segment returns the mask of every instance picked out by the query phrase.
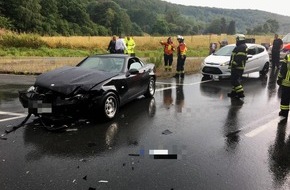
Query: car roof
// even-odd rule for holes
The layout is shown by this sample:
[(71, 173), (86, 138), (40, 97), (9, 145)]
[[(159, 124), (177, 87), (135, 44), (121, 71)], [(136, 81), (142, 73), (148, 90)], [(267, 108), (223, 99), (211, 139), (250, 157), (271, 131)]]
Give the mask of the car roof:
[[(247, 47), (257, 46), (261, 47), (265, 47), (259, 44), (251, 43), (250, 43), (246, 43)], [(236, 44), (228, 44), (230, 45), (226, 45), (229, 46), (236, 46)]]
[(88, 57), (109, 57), (124, 58), (128, 58), (133, 57), (127, 54), (94, 54), (96, 55), (92, 55)]

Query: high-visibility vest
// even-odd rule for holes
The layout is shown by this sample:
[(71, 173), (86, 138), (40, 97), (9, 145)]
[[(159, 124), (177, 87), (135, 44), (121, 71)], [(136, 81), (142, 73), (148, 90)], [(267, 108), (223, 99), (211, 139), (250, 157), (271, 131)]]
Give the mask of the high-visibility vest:
[(290, 87), (290, 54), (288, 54), (287, 56), (286, 54), (285, 60), (284, 58), (282, 62), (281, 60), (281, 68), (279, 73), (278, 78), (279, 79), (281, 80), (282, 78), (282, 86)]
[(187, 49), (186, 44), (184, 43), (180, 43), (177, 49), (177, 54), (178, 56), (185, 55), (186, 55)]
[(126, 44), (127, 46), (127, 53), (130, 54), (134, 53), (135, 44), (135, 40), (134, 42), (133, 38), (129, 38), (131, 39), (127, 40)]

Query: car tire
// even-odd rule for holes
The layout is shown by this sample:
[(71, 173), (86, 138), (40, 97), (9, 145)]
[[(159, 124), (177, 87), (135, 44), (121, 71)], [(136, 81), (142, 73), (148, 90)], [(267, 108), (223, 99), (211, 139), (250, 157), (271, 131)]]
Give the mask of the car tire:
[(261, 76), (264, 76), (268, 73), (269, 69), (269, 62), (266, 62), (262, 70), (259, 72)]
[(150, 77), (146, 93), (143, 95), (148, 98), (150, 97), (153, 97), (155, 93), (155, 81), (154, 77)]
[(111, 92), (109, 92), (104, 96), (101, 107), (102, 113), (105, 120), (112, 120), (116, 115), (119, 109), (119, 102), (117, 97), (115, 93)]

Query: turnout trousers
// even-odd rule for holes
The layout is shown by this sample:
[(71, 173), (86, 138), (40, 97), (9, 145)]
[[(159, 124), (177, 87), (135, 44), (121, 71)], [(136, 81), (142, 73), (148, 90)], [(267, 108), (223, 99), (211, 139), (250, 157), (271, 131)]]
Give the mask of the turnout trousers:
[(290, 95), (290, 87), (282, 86), (281, 85), (282, 90), (281, 97), (280, 110), (281, 110), (279, 114), (281, 116), (283, 116), (287, 118), (288, 116), (289, 111)]
[(243, 95), (244, 95), (244, 91), (243, 87), (241, 83), (242, 77), (244, 71), (241, 69), (232, 69), (231, 72), (231, 83), (233, 87), (232, 90), (232, 94)]

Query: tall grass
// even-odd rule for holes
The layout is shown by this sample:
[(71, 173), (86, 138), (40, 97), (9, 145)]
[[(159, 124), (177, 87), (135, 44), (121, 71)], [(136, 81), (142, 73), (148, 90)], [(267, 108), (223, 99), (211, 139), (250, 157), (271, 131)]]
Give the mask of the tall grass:
[[(33, 56), (52, 57), (75, 57), (79, 60), (89, 55), (101, 53), (106, 53), (106, 52), (111, 36), (100, 37), (94, 36), (89, 37), (73, 36), (67, 37), (61, 36), (49, 37), (45, 36), (43, 37), (32, 34), (17, 34), (9, 32), (2, 32), (0, 35), (0, 57), (13, 57), (29, 57)], [(187, 57), (185, 68), (185, 72), (194, 72), (198, 70), (203, 57), (207, 56), (209, 52), (209, 43), (217, 43), (225, 39), (230, 43), (235, 43), (235, 35), (222, 35), (204, 35), (184, 36), (186, 44), (188, 48)], [(158, 42), (167, 40), (168, 36), (139, 36), (134, 38), (136, 44), (135, 51), (137, 56), (145, 59), (149, 62), (155, 63), (156, 66), (159, 73), (162, 73), (163, 65), (163, 46)], [(4, 61), (0, 59), (0, 72), (27, 73), (33, 74), (44, 72), (70, 63), (63, 62), (56, 65), (47, 62), (47, 58), (31, 62), (27, 61), (12, 62), (4, 58)], [(274, 37), (272, 36), (247, 36), (247, 38), (255, 38), (257, 44), (266, 43), (271, 43)], [(176, 47), (178, 43), (175, 35), (171, 37)], [(176, 68), (176, 52), (174, 56), (173, 68)], [(192, 56), (197, 58), (191, 60)], [(73, 62), (74, 65), (77, 62)]]
[[(48, 47), (55, 48), (63, 47), (64, 48), (70, 48), (91, 49), (98, 49), (104, 51), (106, 51), (108, 45), (111, 38), (110, 36), (104, 37), (87, 37), (75, 36), (67, 37), (60, 36), (56, 37), (42, 37), (41, 39), (46, 43)], [(194, 50), (198, 51), (206, 49), (207, 51), (209, 48), (209, 44), (213, 42), (217, 43), (222, 40), (227, 39), (229, 43), (235, 43), (235, 35), (226, 35), (204, 35), (184, 36), (185, 42), (190, 50)], [(158, 37), (150, 36), (137, 36), (133, 37), (135, 41), (136, 45), (136, 51), (141, 51), (139, 52), (151, 50), (162, 50), (162, 47), (159, 42), (167, 40), (168, 36), (162, 36)], [(271, 43), (273, 39), (273, 36), (246, 36), (249, 38), (255, 38), (257, 43)], [(173, 42), (177, 45), (177, 41), (176, 36), (172, 36)]]
[(1, 34), (0, 43), (3, 47), (12, 47), (19, 48), (23, 47), (37, 49), (35, 48), (39, 48), (43, 46), (46, 46), (46, 43), (41, 39), (39, 35), (33, 34), (17, 34), (10, 32), (9, 32), (2, 35)]

